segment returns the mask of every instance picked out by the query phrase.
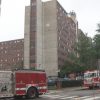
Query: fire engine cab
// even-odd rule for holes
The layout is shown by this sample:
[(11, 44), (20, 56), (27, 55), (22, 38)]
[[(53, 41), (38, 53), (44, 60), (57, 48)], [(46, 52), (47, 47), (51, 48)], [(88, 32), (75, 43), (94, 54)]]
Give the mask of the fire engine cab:
[(91, 89), (94, 87), (99, 87), (100, 89), (100, 72), (98, 70), (94, 70), (92, 71), (86, 71), (84, 74), (84, 87), (87, 87)]
[(0, 71), (0, 95), (1, 99), (3, 97), (11, 97), (15, 96), (13, 97), (24, 96), (30, 98), (35, 98), (42, 94), (43, 94), (47, 92), (47, 88), (46, 73), (44, 71), (40, 71), (24, 70), (18, 70), (16, 71)]

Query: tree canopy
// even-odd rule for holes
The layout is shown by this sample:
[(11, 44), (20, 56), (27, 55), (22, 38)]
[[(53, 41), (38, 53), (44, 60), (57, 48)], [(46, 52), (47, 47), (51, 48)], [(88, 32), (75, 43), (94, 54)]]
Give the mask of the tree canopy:
[[(97, 63), (98, 59), (100, 59), (100, 34), (96, 34), (93, 38), (88, 37), (87, 34), (85, 34), (81, 32), (79, 36), (78, 37), (78, 42), (74, 44), (75, 53), (73, 53), (71, 52), (68, 57), (69, 59), (68, 61), (67, 59), (65, 63), (63, 67), (62, 65), (61, 72), (62, 74), (74, 72), (78, 73), (76, 72), (82, 72), (86, 70), (90, 70), (97, 69), (98, 64)], [(100, 32), (100, 24), (98, 24), (98, 28), (97, 31)]]

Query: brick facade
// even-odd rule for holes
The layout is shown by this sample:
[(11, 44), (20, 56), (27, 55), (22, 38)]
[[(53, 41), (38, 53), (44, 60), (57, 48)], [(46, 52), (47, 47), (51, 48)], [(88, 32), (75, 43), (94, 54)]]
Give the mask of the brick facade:
[(14, 40), (2, 42), (0, 42), (0, 70), (8, 70), (18, 67), (19, 68), (23, 66), (23, 51), (24, 53), (23, 48), (23, 39), (17, 39), (19, 40)]
[(73, 21), (71, 17), (69, 17), (69, 15), (63, 8), (59, 3), (58, 1), (57, 3), (57, 31), (58, 45), (58, 65), (59, 67), (63, 66), (65, 62), (68, 58), (68, 54), (72, 52), (74, 52), (73, 46), (76, 40), (76, 25), (74, 21)]

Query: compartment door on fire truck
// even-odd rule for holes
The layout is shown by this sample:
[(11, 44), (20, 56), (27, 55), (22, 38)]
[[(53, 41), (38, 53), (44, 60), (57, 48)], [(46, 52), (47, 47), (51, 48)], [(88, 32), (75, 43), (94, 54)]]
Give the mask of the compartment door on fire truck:
[(6, 97), (13, 96), (12, 83), (13, 83), (12, 76), (12, 71), (0, 71), (0, 97)]

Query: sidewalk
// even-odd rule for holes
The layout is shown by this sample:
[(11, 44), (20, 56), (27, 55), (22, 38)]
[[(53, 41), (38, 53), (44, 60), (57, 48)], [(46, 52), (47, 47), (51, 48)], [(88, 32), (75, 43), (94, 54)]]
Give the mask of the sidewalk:
[(48, 90), (48, 93), (55, 93), (62, 92), (67, 90), (68, 91), (73, 91), (78, 90), (87, 89), (85, 88), (80, 86), (78, 87), (69, 87), (57, 89), (52, 90)]

